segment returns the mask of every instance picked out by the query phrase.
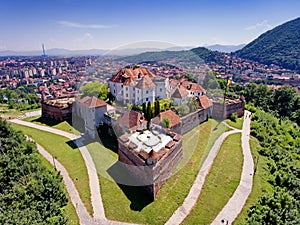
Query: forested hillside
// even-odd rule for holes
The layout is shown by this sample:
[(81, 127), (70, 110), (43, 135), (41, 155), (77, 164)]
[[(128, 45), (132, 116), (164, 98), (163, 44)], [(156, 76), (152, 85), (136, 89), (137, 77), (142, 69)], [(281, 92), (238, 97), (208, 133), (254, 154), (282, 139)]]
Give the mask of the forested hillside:
[[(269, 224), (277, 225), (282, 224), (300, 224), (300, 149), (300, 127), (287, 119), (277, 119), (271, 114), (258, 110), (252, 115), (251, 130), (251, 134), (259, 140), (261, 148), (259, 150), (260, 157), (264, 157), (267, 164), (268, 175), (266, 179), (271, 186), (271, 190), (263, 189), (263, 195), (259, 197), (256, 203), (252, 206), (248, 212), (248, 216), (246, 219), (245, 224), (256, 224), (254, 225)], [(262, 170), (264, 168), (257, 168), (258, 170)]]
[(0, 224), (66, 224), (67, 222), (64, 211), (64, 207), (67, 203), (67, 199), (62, 182), (62, 176), (57, 172), (50, 171), (41, 163), (41, 159), (34, 143), (27, 141), (22, 133), (14, 131), (6, 121), (0, 120), (0, 208)]
[(271, 113), (275, 116), (281, 118), (285, 118), (295, 122), (300, 126), (300, 95), (295, 91), (293, 87), (289, 86), (284, 86), (278, 89), (269, 88), (267, 85), (261, 84), (258, 85), (253, 83), (246, 86), (247, 87), (238, 85), (230, 87), (230, 91), (238, 95), (244, 95), (246, 102), (258, 108)]
[(236, 55), (243, 58), (250, 59), (256, 61), (267, 64), (276, 64), (286, 68), (300, 71), (300, 18), (290, 21), (278, 26), (273, 29), (262, 34), (258, 38), (247, 45), (242, 49), (236, 52)]

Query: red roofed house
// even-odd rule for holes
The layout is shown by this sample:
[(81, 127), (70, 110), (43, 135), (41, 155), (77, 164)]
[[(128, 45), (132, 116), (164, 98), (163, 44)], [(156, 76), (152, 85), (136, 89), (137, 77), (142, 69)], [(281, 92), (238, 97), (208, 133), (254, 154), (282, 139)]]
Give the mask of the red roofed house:
[(178, 86), (172, 95), (171, 98), (175, 99), (174, 100), (174, 105), (176, 106), (184, 104), (187, 104), (188, 102), (189, 93), (188, 92), (183, 86), (179, 86), (179, 88)]
[(117, 126), (121, 129), (123, 133), (125, 132), (132, 133), (134, 132), (143, 130), (147, 128), (147, 121), (142, 114), (142, 113), (135, 111), (131, 110), (127, 110), (129, 111), (125, 111), (121, 116), (120, 115), (116, 122)]
[(85, 133), (89, 135), (92, 139), (93, 138), (95, 137), (96, 127), (98, 127), (100, 123), (104, 122), (104, 115), (107, 111), (107, 103), (95, 97), (85, 96), (86, 97), (77, 98), (75, 102), (75, 107), (74, 107), (76, 115), (83, 119), (84, 123)]
[(181, 134), (181, 127), (182, 125), (180, 117), (174, 112), (171, 110), (165, 110), (167, 111), (160, 112), (156, 117), (152, 119), (152, 123), (155, 124), (164, 126), (163, 121), (164, 117), (165, 118), (169, 119), (170, 123), (170, 127), (169, 127), (171, 131)]
[(200, 85), (199, 84), (184, 80), (181, 84), (184, 88), (185, 87), (189, 94), (189, 96), (193, 96), (198, 97), (206, 94), (206, 90)]
[(164, 98), (168, 97), (167, 93), (170, 93), (166, 90), (169, 86), (168, 82), (169, 82), (168, 78), (162, 79), (146, 68), (123, 68), (109, 80), (109, 87), (110, 91), (116, 98), (116, 100), (121, 102), (125, 104), (127, 103), (134, 104), (141, 104), (144, 102), (149, 102), (149, 100), (152, 104), (155, 100), (155, 98)]

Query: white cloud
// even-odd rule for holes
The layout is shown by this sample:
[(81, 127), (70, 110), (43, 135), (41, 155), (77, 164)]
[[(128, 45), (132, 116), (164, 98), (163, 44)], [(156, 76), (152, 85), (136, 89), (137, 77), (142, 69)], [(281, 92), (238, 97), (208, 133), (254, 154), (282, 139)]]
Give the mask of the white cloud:
[(62, 21), (56, 21), (56, 23), (62, 26), (67, 27), (77, 28), (92, 29), (104, 29), (116, 27), (116, 25), (111, 25), (95, 24), (84, 24), (73, 22), (61, 20)]
[(263, 29), (264, 30), (268, 30), (274, 27), (270, 24), (269, 24), (268, 20), (263, 20), (263, 21), (256, 23), (256, 24), (245, 28), (245, 30), (256, 30), (260, 29), (259, 30)]
[(93, 39), (93, 36), (89, 33), (85, 33), (84, 36), (84, 38), (89, 39)]

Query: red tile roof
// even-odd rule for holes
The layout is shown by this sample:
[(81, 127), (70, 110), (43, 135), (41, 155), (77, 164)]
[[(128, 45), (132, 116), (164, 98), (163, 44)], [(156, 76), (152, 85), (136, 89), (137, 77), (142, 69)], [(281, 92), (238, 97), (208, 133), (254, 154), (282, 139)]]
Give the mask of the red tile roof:
[(211, 100), (205, 95), (203, 95), (199, 97), (199, 101), (202, 108), (206, 109), (212, 106), (213, 104)]
[(141, 81), (140, 79), (136, 86), (136, 88), (143, 89), (151, 89), (156, 87), (156, 86), (153, 81), (148, 77), (150, 76), (146, 76), (142, 77)]
[(145, 119), (141, 113), (131, 110), (127, 110), (129, 111), (125, 111), (117, 120), (117, 124), (121, 125), (129, 129), (133, 128), (139, 125), (141, 125), (147, 123), (146, 119)]
[(135, 85), (135, 83), (136, 79), (141, 78), (145, 76), (152, 77), (156, 77), (156, 75), (146, 68), (140, 67), (142, 68), (122, 68), (117, 74), (112, 77), (109, 81), (118, 83), (122, 83), (125, 85)]
[(179, 85), (179, 81), (175, 79), (170, 79), (169, 82), (170, 86), (174, 89)]
[(188, 92), (187, 91), (183, 86), (179, 86), (172, 95), (171, 97), (174, 98), (183, 98), (187, 96), (188, 96)]
[(85, 96), (85, 97), (77, 99), (75, 100), (77, 101), (81, 104), (88, 108), (95, 108), (102, 107), (107, 105), (108, 104), (103, 101), (93, 96), (92, 97), (88, 96)]
[(188, 81), (184, 81), (180, 84), (183, 86), (188, 90), (192, 91), (193, 92), (199, 92), (197, 93), (205, 92), (205, 89), (200, 85), (199, 84)]
[(160, 124), (160, 123), (163, 119), (164, 118), (168, 118), (170, 121), (170, 127), (173, 127), (180, 123), (181, 121), (180, 117), (174, 112), (171, 110), (167, 110), (163, 112), (162, 112), (156, 117), (153, 119), (153, 123)]

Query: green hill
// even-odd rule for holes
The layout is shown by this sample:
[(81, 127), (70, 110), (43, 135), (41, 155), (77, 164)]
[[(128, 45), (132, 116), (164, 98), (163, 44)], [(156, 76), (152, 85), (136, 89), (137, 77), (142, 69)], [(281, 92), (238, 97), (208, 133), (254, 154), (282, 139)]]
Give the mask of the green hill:
[(188, 62), (190, 63), (195, 62), (200, 63), (217, 62), (221, 63), (221, 58), (222, 58), (224, 54), (216, 51), (212, 51), (206, 48), (202, 47), (198, 47), (190, 50), (176, 51), (169, 51), (151, 52), (147, 52), (136, 55), (124, 57), (119, 58), (119, 60), (123, 60), (129, 63), (135, 63), (155, 61), (164, 61), (172, 59), (176, 59), (176, 62)]
[(240, 57), (257, 61), (261, 63), (268, 64), (276, 64), (289, 69), (296, 70), (300, 71), (300, 17), (298, 18), (278, 26), (273, 29), (266, 32), (261, 35), (256, 39), (247, 45), (242, 49), (236, 52), (235, 54)]

